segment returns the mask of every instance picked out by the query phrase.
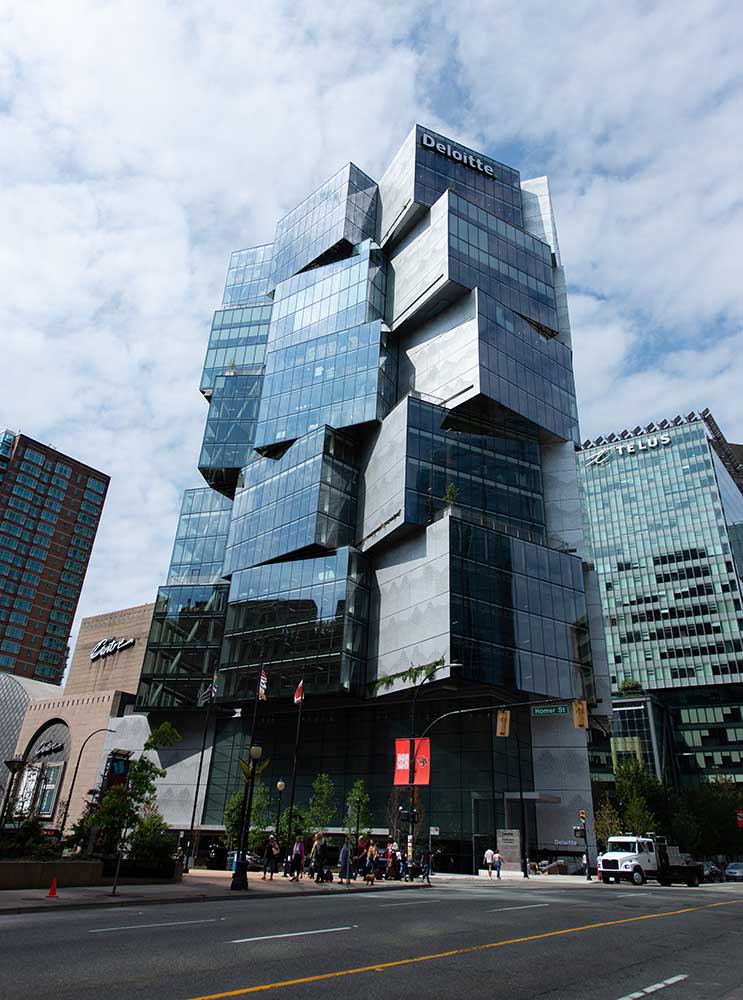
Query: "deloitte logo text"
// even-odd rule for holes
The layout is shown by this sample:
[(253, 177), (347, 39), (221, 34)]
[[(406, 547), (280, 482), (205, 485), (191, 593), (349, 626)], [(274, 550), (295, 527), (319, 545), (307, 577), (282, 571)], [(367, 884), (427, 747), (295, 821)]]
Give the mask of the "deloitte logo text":
[(492, 166), (475, 155), (445, 143), (436, 140), (433, 136), (424, 132), (421, 136), (421, 145), (426, 148), (434, 149), (439, 153), (465, 165), (495, 180), (497, 176)]
[(638, 441), (624, 442), (602, 450), (598, 452), (586, 463), (586, 467), (603, 465), (616, 453), (621, 456), (633, 454), (671, 445), (671, 438), (667, 435), (663, 434), (659, 436), (652, 436)]

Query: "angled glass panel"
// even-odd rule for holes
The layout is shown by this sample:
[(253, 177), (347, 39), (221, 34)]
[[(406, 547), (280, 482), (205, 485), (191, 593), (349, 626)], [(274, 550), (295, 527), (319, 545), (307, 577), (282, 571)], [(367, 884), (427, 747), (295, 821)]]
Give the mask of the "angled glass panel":
[(269, 290), (268, 278), (270, 274), (273, 249), (272, 243), (233, 252), (230, 258), (223, 299), (223, 306), (230, 306), (265, 297)]
[(346, 255), (351, 245), (374, 237), (376, 227), (377, 185), (350, 162), (283, 218), (277, 225), (269, 282), (270, 289), (315, 262), (327, 262), (335, 254)]

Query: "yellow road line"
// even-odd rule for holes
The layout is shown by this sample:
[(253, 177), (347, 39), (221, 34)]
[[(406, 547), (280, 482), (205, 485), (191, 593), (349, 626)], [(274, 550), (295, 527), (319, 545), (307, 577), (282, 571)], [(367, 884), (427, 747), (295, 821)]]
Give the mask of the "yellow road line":
[(383, 970), (401, 966), (473, 953), (481, 951), (601, 928), (641, 921), (683, 914), (731, 905), (741, 902), (743, 898), (737, 898), (732, 900), (707, 904), (669, 911), (641, 915), (568, 928), (461, 948), (443, 952), (419, 956), (354, 968), (341, 970), (288, 980), (254, 986), (192, 998), (192, 1000), (219, 1000), (223, 998), (241, 996), (253, 993), (364, 973)]

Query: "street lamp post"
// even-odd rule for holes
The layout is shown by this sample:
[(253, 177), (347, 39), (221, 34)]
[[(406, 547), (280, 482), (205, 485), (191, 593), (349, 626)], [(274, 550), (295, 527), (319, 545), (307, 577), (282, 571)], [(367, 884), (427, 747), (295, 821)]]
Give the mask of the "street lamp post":
[(104, 732), (111, 732), (115, 731), (107, 728), (101, 728), (90, 733), (83, 742), (80, 748), (77, 759), (65, 806), (60, 824), (60, 835), (64, 835), (64, 830), (68, 815), (72, 794), (74, 789), (83, 752), (89, 740), (94, 736)]
[(5, 765), (10, 772), (10, 780), (7, 787), (0, 816), (0, 835), (3, 833), (6, 821), (6, 814), (12, 800), (12, 795), (17, 774), (21, 771), (24, 765), (24, 758), (16, 756), (5, 761)]
[(249, 777), (246, 781), (243, 797), (238, 854), (235, 865), (231, 886), (231, 890), (244, 890), (248, 888), (246, 851), (251, 818), (256, 766), (262, 755), (262, 747), (251, 744), (249, 751), (250, 761)]
[(276, 839), (279, 843), (279, 825), (281, 813), (281, 809), (282, 795), (286, 786), (284, 780), (279, 780), (276, 784), (278, 799), (276, 822)]
[[(411, 853), (414, 848), (416, 815), (415, 810), (415, 763), (416, 749), (415, 717), (417, 698), (423, 685), (432, 678), (435, 673), (441, 669), (462, 666), (457, 663), (441, 663), (433, 666), (424, 676), (414, 689), (411, 705), (411, 720), (409, 754), (409, 787), (410, 809), (408, 818), (411, 841)], [(412, 862), (412, 856), (407, 861)]]

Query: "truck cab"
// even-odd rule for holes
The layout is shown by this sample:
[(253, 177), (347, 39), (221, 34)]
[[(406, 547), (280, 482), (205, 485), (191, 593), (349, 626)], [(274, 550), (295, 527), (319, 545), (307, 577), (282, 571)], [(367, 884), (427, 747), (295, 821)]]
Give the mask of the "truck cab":
[(609, 837), (607, 846), (608, 850), (600, 858), (600, 872), (603, 881), (630, 881), (637, 885), (641, 885), (649, 878), (658, 878), (658, 863), (656, 847), (653, 838), (632, 834)]
[(607, 883), (627, 881), (639, 886), (649, 879), (655, 879), (662, 885), (670, 885), (675, 882), (697, 887), (703, 880), (703, 868), (690, 857), (681, 855), (677, 847), (668, 845), (665, 838), (651, 834), (641, 835), (623, 834), (609, 837), (607, 851), (599, 858), (598, 869), (601, 880)]

